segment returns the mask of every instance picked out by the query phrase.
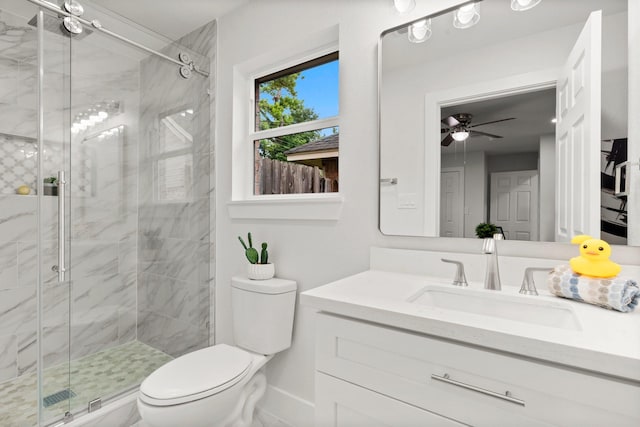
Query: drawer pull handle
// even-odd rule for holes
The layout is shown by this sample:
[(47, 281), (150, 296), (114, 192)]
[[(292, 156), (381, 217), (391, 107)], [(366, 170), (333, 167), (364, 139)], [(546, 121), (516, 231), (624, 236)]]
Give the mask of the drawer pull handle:
[(499, 393), (479, 387), (454, 380), (450, 378), (449, 374), (446, 373), (442, 376), (434, 374), (430, 375), (432, 379), (443, 382), (463, 388), (477, 392), (507, 401), (518, 405), (525, 406), (525, 401), (520, 399), (514, 398), (509, 390), (503, 394)]

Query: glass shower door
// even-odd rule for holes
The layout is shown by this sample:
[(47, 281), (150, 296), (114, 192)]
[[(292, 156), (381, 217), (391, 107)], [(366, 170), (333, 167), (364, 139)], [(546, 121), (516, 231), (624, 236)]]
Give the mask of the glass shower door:
[[(208, 79), (195, 73), (188, 79), (182, 78), (176, 65), (92, 28), (84, 28), (82, 36), (71, 37), (69, 65), (71, 77), (69, 91), (70, 168), (67, 188), (70, 220), (68, 249), (70, 290), (70, 308), (69, 339), (71, 412), (75, 414), (100, 407), (109, 400), (133, 389), (153, 371), (177, 355), (208, 344), (209, 284), (209, 138)], [(178, 47), (165, 45), (163, 51), (173, 58), (178, 58)], [(191, 58), (202, 63), (209, 63), (206, 58), (189, 51)], [(204, 258), (206, 271), (197, 265)]]
[(60, 19), (49, 11), (40, 10), (36, 19), (37, 28), (38, 72), (33, 78), (33, 84), (37, 91), (39, 127), (38, 190), (39, 233), (38, 237), (39, 325), (39, 389), (40, 421), (42, 426), (64, 418), (70, 409), (69, 398), (74, 392), (69, 388), (70, 374), (70, 304), (71, 300), (69, 275), (63, 271), (69, 269), (68, 258), (65, 254), (69, 244), (69, 231), (70, 218), (68, 214), (69, 198), (65, 196), (65, 173), (70, 169), (69, 92), (71, 77), (69, 63), (71, 54), (69, 36), (60, 26)]

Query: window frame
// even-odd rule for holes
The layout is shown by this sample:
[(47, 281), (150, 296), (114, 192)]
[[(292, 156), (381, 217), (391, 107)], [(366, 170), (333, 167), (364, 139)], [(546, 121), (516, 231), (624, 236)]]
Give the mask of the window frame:
[[(270, 72), (258, 77), (253, 78), (253, 88), (251, 104), (253, 120), (247, 141), (255, 154), (255, 142), (260, 140), (281, 137), (309, 131), (314, 131), (334, 127), (339, 127), (339, 114), (334, 116), (263, 130), (259, 130), (259, 116), (260, 84), (291, 74), (329, 63), (337, 60), (339, 65), (339, 50), (335, 48), (330, 51), (317, 54), (311, 59), (303, 59), (298, 61), (293, 65), (289, 65)], [(255, 194), (253, 184), (248, 199), (260, 199), (287, 198), (295, 196), (304, 196), (317, 197), (323, 194), (339, 194), (339, 192), (323, 193), (270, 194)], [(252, 168), (251, 182), (255, 184), (255, 168)], [(338, 166), (340, 161), (338, 156)], [(256, 160), (252, 158), (252, 163)], [(338, 95), (338, 104), (340, 98)]]
[[(226, 202), (230, 219), (245, 219), (334, 221), (341, 217), (344, 200), (341, 186), (339, 192), (268, 195), (254, 195), (254, 148), (253, 141), (260, 138), (272, 136), (284, 129), (290, 133), (302, 132), (317, 127), (340, 126), (338, 116), (257, 132), (255, 130), (255, 80), (334, 52), (340, 52), (338, 40), (340, 27), (336, 25), (304, 38), (298, 38), (282, 45), (278, 49), (236, 64), (232, 68), (233, 82), (232, 93), (231, 190), (230, 199)], [(342, 90), (339, 86), (339, 105)]]

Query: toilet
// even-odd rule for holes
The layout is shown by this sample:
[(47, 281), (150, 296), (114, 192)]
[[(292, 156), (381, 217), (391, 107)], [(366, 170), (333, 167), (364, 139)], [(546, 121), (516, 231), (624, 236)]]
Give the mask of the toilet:
[(232, 299), (233, 327), (236, 346), (221, 344), (195, 351), (172, 360), (149, 375), (141, 384), (137, 402), (143, 425), (149, 427), (251, 427), (256, 402), (264, 395), (266, 388), (265, 364), (277, 353), (290, 347), (297, 285), (294, 281), (275, 278), (267, 280), (252, 280), (235, 276), (232, 280)]

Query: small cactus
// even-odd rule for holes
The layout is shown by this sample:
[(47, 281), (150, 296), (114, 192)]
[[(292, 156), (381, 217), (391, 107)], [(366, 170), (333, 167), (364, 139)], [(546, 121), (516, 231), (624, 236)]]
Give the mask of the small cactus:
[(248, 233), (247, 240), (248, 238), (249, 245), (247, 245), (240, 235), (238, 238), (240, 242), (245, 250), (245, 253), (246, 257), (251, 264), (257, 264), (258, 262), (258, 253), (256, 249), (252, 247), (252, 238), (251, 233)]
[(268, 262), (268, 258), (267, 243), (263, 242), (262, 244), (262, 248), (260, 258), (260, 264), (267, 264)]

